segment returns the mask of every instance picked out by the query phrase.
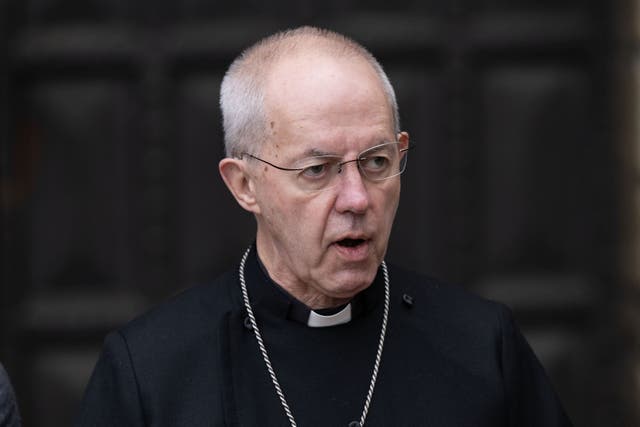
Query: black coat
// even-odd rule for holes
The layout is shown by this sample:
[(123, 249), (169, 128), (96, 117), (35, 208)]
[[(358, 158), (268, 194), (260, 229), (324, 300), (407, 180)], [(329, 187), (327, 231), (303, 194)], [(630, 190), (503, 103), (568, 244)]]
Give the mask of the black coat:
[[(468, 426), (481, 427), (570, 426), (569, 422), (543, 370), (505, 307), (472, 295), (459, 288), (390, 267), (391, 309), (379, 376), (367, 419), (366, 426)], [(109, 335), (84, 397), (77, 426), (284, 426), (289, 424), (265, 367), (252, 330), (246, 325), (237, 272), (233, 271), (208, 284), (194, 287)], [(292, 313), (300, 306), (269, 280), (260, 268), (254, 252), (248, 261), (246, 275), (250, 297), (271, 361), (298, 426), (344, 426), (360, 417), (373, 367), (382, 318), (383, 284), (380, 273), (371, 287), (358, 296), (353, 320), (347, 324), (325, 328), (311, 328), (293, 319)]]

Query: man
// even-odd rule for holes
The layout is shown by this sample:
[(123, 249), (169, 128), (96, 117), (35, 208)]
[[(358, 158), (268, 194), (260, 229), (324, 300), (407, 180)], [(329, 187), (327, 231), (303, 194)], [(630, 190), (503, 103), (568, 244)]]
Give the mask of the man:
[(257, 224), (256, 239), (241, 259), (238, 268), (207, 285), (195, 287), (107, 337), (103, 351), (85, 395), (78, 425), (159, 426), (241, 425), (366, 426), (424, 425), (429, 426), (565, 426), (569, 423), (539, 363), (504, 308), (428, 278), (385, 266), (384, 257), (400, 194), (400, 175), (407, 164), (409, 134), (400, 131), (395, 94), (381, 67), (365, 49), (339, 34), (306, 27), (274, 35), (256, 44), (234, 61), (222, 82), (221, 95), (227, 157), (218, 164), (223, 179), (240, 206), (254, 214)]

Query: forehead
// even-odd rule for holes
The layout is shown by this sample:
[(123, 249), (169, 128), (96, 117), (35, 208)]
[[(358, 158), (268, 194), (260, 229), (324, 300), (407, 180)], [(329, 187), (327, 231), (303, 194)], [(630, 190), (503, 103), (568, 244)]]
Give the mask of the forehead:
[(360, 57), (333, 57), (326, 55), (317, 55), (303, 54), (292, 57), (284, 58), (271, 69), (267, 82), (265, 93), (265, 109), (271, 142), (289, 145), (291, 141), (295, 141), (295, 151), (315, 149), (324, 150), (324, 145), (347, 144), (354, 143), (361, 146), (357, 150), (393, 138), (392, 110), (379, 78), (372, 66)]

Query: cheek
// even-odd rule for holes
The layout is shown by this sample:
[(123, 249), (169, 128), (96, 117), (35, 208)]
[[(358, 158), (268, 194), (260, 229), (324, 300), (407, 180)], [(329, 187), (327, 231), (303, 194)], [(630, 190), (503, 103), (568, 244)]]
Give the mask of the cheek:
[(261, 205), (261, 216), (264, 223), (268, 228), (274, 239), (282, 239), (286, 237), (287, 232), (290, 227), (288, 224), (291, 213), (291, 209), (287, 209), (287, 206), (292, 206), (282, 195), (275, 192), (268, 194), (263, 194)]
[(289, 244), (297, 248), (310, 247), (314, 245), (316, 241), (321, 241), (326, 227), (328, 215), (330, 211), (330, 203), (317, 195), (313, 197), (302, 198), (282, 197), (282, 195), (273, 195), (264, 215), (274, 232), (279, 233), (279, 238), (288, 240)]
[(392, 222), (399, 203), (400, 188), (398, 183), (398, 185), (394, 185), (384, 189), (378, 195), (379, 205), (387, 222)]
[(382, 232), (381, 236), (384, 241), (379, 242), (386, 247), (392, 228), (399, 202), (399, 191), (391, 191), (380, 198), (381, 205), (380, 206), (380, 215), (378, 219), (379, 221), (380, 231)]
[(389, 222), (393, 222), (397, 209), (399, 202), (399, 192), (397, 192), (391, 197), (390, 197), (386, 204), (389, 218)]
[(300, 208), (293, 212), (292, 213), (292, 220), (299, 223), (300, 232), (305, 236), (310, 237), (321, 238), (327, 226), (327, 222), (332, 209), (331, 204), (326, 201), (317, 199), (312, 199), (302, 203), (301, 208)]

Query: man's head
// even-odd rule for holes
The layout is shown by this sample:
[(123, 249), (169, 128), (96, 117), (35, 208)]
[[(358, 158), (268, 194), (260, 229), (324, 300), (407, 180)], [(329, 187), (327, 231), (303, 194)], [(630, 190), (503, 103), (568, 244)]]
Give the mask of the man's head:
[(400, 132), (398, 108), (393, 87), (378, 61), (362, 46), (341, 34), (313, 27), (301, 27), (296, 29), (280, 32), (261, 40), (246, 50), (233, 61), (222, 82), (220, 102), (223, 116), (226, 155), (230, 157), (236, 156), (242, 152), (254, 152), (259, 150), (261, 144), (267, 141), (270, 135), (264, 104), (266, 85), (271, 70), (282, 58), (308, 53), (312, 55), (322, 53), (335, 57), (364, 59), (375, 71), (379, 78), (393, 116), (395, 132)]
[[(399, 132), (397, 108), (393, 90), (381, 67), (364, 48), (338, 34), (305, 27), (269, 37), (244, 52), (231, 66), (222, 84), (221, 95), (227, 155), (220, 163), (220, 172), (227, 185), (241, 206), (254, 214), (258, 224), (257, 245), (259, 255), (273, 279), (293, 295), (313, 308), (333, 306), (345, 302), (370, 285), (384, 256), (400, 193), (399, 164), (408, 146), (408, 134)], [(367, 159), (345, 163), (341, 166), (336, 163), (362, 158), (360, 152), (390, 142)], [(310, 166), (309, 157), (332, 156)]]

